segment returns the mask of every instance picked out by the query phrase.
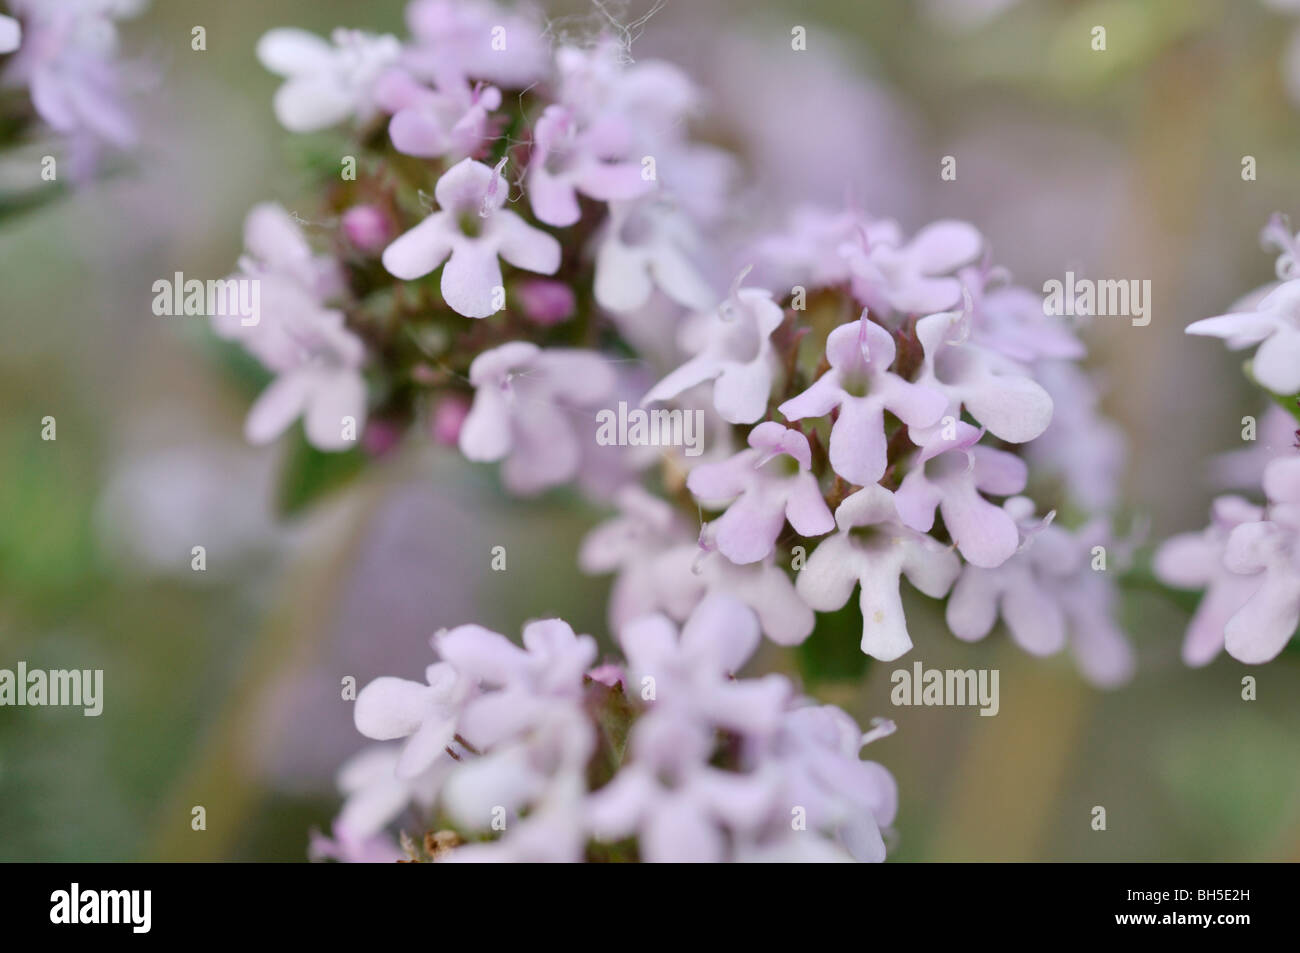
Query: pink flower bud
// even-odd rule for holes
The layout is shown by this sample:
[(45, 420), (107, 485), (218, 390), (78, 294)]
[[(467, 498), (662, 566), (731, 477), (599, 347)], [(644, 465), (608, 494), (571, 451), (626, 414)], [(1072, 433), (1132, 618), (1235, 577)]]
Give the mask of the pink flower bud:
[(358, 205), (347, 210), (342, 217), (342, 225), (344, 233), (350, 242), (359, 250), (369, 253), (377, 253), (387, 245), (393, 236), (393, 229), (386, 213), (373, 205)]
[(430, 430), (436, 443), (446, 446), (457, 446), (461, 428), (469, 410), (469, 401), (461, 395), (448, 395), (439, 400), (434, 410)]
[(392, 421), (380, 419), (371, 419), (368, 423), (363, 434), (361, 443), (365, 452), (376, 458), (384, 456), (393, 450), (399, 443), (402, 435), (402, 428)]
[(610, 688), (616, 687), (619, 683), (626, 681), (626, 674), (622, 665), (606, 663), (592, 668), (586, 673), (587, 677)]
[(525, 316), (536, 324), (547, 326), (559, 323), (573, 316), (576, 304), (573, 290), (563, 282), (545, 279), (530, 279), (519, 283), (515, 291)]

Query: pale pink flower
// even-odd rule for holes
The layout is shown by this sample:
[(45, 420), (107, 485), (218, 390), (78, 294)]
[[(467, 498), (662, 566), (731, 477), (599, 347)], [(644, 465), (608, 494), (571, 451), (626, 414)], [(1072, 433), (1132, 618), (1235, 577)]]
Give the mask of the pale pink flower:
[(441, 275), (441, 291), (448, 305), (463, 316), (481, 318), (496, 312), (505, 298), (498, 256), (518, 268), (542, 274), (553, 274), (560, 265), (561, 249), (554, 237), (525, 223), (515, 212), (504, 208), (508, 189), (505, 178), (484, 164), (466, 158), (444, 173), (434, 188), (439, 209), (391, 244), (382, 255), (385, 268), (396, 277), (406, 280), (421, 278), (446, 262)]
[(887, 330), (864, 316), (833, 330), (827, 339), (826, 354), (831, 368), (800, 394), (783, 403), (778, 409), (790, 420), (825, 416), (838, 407), (840, 411), (830, 433), (829, 458), (834, 471), (852, 484), (864, 486), (878, 482), (887, 468), (884, 411), (889, 411), (910, 427), (925, 428), (937, 423), (949, 405), (944, 393), (935, 387), (910, 382), (889, 371), (897, 353), (893, 339)]
[(863, 623), (861, 646), (863, 653), (891, 662), (912, 648), (899, 589), (903, 575), (919, 590), (935, 599), (945, 596), (960, 571), (960, 561), (951, 550), (930, 537), (903, 524), (891, 493), (875, 483), (847, 497), (835, 511), (838, 532), (821, 542), (799, 574), (795, 585), (800, 596), (816, 611), (835, 611), (846, 604), (856, 586), (861, 585), (860, 606)]
[(327, 128), (348, 119), (364, 122), (381, 111), (376, 95), (376, 85), (385, 72), (396, 65), (401, 54), (401, 46), (396, 37), (340, 28), (333, 31), (329, 42), (307, 31), (295, 28), (276, 28), (263, 35), (257, 46), (257, 56), (266, 69), (286, 79), (274, 97), (275, 117), (291, 132), (307, 132)]
[(1253, 376), (1262, 385), (1277, 394), (1290, 395), (1300, 391), (1300, 280), (1289, 280), (1282, 283), (1264, 297), (1254, 309), (1200, 320), (1186, 327), (1187, 334), (1221, 337), (1232, 351), (1259, 345), (1250, 366)]
[[(816, 478), (810, 471), (811, 454), (806, 436), (770, 420), (752, 429), (748, 439), (750, 448), (722, 462), (697, 465), (688, 475), (687, 486), (695, 497), (710, 508), (729, 504), (724, 514), (711, 524), (712, 537), (721, 553), (737, 565), (758, 562), (770, 555), (787, 519), (800, 535), (807, 537), (821, 536), (835, 528), (834, 519), (824, 500)], [(797, 468), (791, 475), (778, 467), (790, 462)]]
[(549, 105), (536, 123), (528, 176), (528, 190), (532, 207), (539, 220), (549, 225), (563, 227), (576, 223), (581, 216), (577, 193), (603, 202), (634, 199), (649, 192), (655, 181), (643, 179), (640, 162), (628, 158), (629, 144), (625, 125), (619, 121), (604, 121), (583, 128), (573, 110), (561, 105)]
[(511, 342), (481, 353), (471, 364), (469, 378), (475, 389), (473, 404), (459, 432), (459, 446), (468, 459), (479, 462), (504, 461), (502, 473), (506, 485), (517, 494), (532, 494), (574, 478), (582, 459), (583, 441), (594, 440), (594, 408), (615, 389), (615, 376), (608, 361), (596, 353), (575, 349), (541, 349), (529, 342)]
[(687, 219), (671, 205), (655, 199), (643, 199), (630, 202), (611, 202), (609, 219), (597, 249), (594, 291), (596, 301), (604, 308), (617, 312), (636, 310), (646, 304), (655, 288), (680, 305), (702, 311), (710, 309), (718, 299), (691, 260), (700, 242)]
[(1050, 395), (1031, 376), (1023, 365), (969, 340), (971, 313), (964, 311), (929, 314), (917, 322), (916, 334), (923, 347), (925, 361), (917, 381), (945, 392), (954, 406), (951, 415), (956, 418), (957, 407), (963, 407), (994, 436), (1011, 443), (1025, 443), (1041, 435), (1051, 422), (1053, 404)]
[(694, 356), (656, 384), (642, 399), (642, 405), (670, 399), (701, 383), (712, 382), (712, 403), (723, 419), (731, 423), (754, 423), (765, 415), (776, 364), (770, 337), (784, 319), (784, 312), (765, 290), (740, 287), (743, 271), (733, 284), (729, 297), (716, 309), (691, 316), (681, 326), (679, 341), (683, 349)]
[(962, 421), (953, 425), (954, 440), (938, 429), (929, 435), (913, 461), (913, 468), (904, 478), (893, 498), (903, 523), (924, 534), (932, 529), (936, 508), (941, 511), (947, 531), (963, 557), (978, 567), (991, 568), (1001, 565), (1018, 549), (1019, 533), (1014, 519), (998, 506), (983, 498), (983, 493), (1006, 497), (1023, 491), (1027, 480), (1027, 467), (1021, 459), (1004, 451), (976, 444), (983, 433)]
[(849, 265), (853, 295), (874, 314), (884, 316), (895, 312), (926, 315), (952, 308), (961, 301), (962, 283), (952, 273), (977, 258), (983, 247), (983, 238), (973, 226), (963, 222), (944, 220), (927, 225), (908, 242), (902, 244), (897, 234), (874, 234), (864, 229), (839, 249)]
[(1177, 534), (1163, 542), (1155, 555), (1153, 570), (1163, 583), (1180, 588), (1204, 590), (1204, 594), (1188, 627), (1182, 649), (1183, 661), (1191, 667), (1209, 664), (1224, 646), (1225, 631), (1228, 621), (1255, 593), (1261, 581), (1257, 575), (1242, 575), (1228, 569), (1224, 561), (1228, 540), (1235, 527), (1261, 521), (1263, 510), (1238, 496), (1221, 496), (1213, 502), (1210, 525), (1201, 532)]

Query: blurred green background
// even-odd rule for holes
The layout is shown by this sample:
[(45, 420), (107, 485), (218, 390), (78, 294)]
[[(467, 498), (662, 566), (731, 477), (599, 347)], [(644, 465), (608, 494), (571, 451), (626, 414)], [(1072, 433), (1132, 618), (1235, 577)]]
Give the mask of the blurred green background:
[[(269, 104), (278, 81), (255, 62), (254, 42), (269, 27), (293, 24), (325, 33), (337, 24), (404, 34), (399, 1), (156, 2), (122, 29), (128, 52), (154, 62), (160, 81), (144, 95), (145, 144), (126, 169), (100, 184), (0, 226), (0, 667), (104, 668), (106, 707), (99, 719), (68, 709), (0, 708), (0, 860), (304, 860), (308, 829), (327, 826), (337, 806), (331, 773), (360, 743), (338, 680), (420, 672), (435, 628), (475, 620), (514, 635), (528, 617), (561, 614), (580, 630), (603, 634), (605, 580), (583, 579), (573, 565), (578, 539), (602, 514), (561, 494), (530, 504), (501, 495), (493, 473), (418, 442), (288, 519), (276, 511), (278, 473), (293, 462), (292, 440), (270, 451), (244, 447), (240, 429), (253, 387), (193, 319), (154, 317), (150, 286), (158, 277), (225, 274), (239, 253), (244, 212), (269, 198), (311, 214), (295, 159), (306, 146), (276, 126)], [(1023, 2), (959, 30), (954, 17), (990, 3), (671, 2), (651, 20), (633, 53), (676, 57), (713, 92), (724, 130), (799, 96), (836, 103), (859, 82), (870, 92), (870, 115), (847, 110), (820, 131), (792, 129), (766, 160), (794, 162), (819, 148), (858, 173), (868, 209), (914, 228), (937, 216), (967, 217), (989, 235), (996, 258), (1032, 289), (1067, 269), (1153, 280), (1151, 326), (1103, 325), (1090, 335), (1091, 364), (1106, 381), (1105, 409), (1124, 426), (1132, 451), (1125, 487), (1132, 510), (1151, 519), (1151, 539), (1203, 525), (1210, 495), (1205, 458), (1240, 446), (1240, 417), (1264, 408), (1219, 342), (1185, 339), (1182, 328), (1272, 278), (1272, 256), (1259, 251), (1257, 232), (1275, 209), (1300, 217), (1300, 116), (1281, 79), (1293, 21), (1256, 3), (1221, 0)], [(1158, 592), (1130, 591), (1123, 612), (1140, 657), (1139, 677), (1123, 690), (1103, 694), (1083, 684), (1066, 659), (1030, 660), (1000, 632), (974, 646), (945, 634), (936, 606), (916, 598), (908, 615), (925, 666), (1001, 669), (1001, 714), (982, 719), (974, 709), (893, 709), (887, 665), (825, 685), (822, 694), (859, 717), (892, 716), (900, 730), (869, 750), (901, 784), (896, 860), (1300, 860), (1300, 653), (1251, 669), (1225, 658), (1194, 672), (1178, 660), (1186, 613)], [(805, 74), (788, 77), (765, 68), (763, 49), (787, 45), (792, 24), (810, 31)], [(1091, 54), (1087, 31), (1107, 26), (1108, 54)], [(507, 546), (509, 571), (488, 572), (491, 546)], [(190, 572), (190, 546), (207, 546), (209, 572)], [(939, 182), (939, 158), (958, 156), (958, 181)], [(1256, 675), (1259, 700), (1242, 702), (1240, 678)], [(1257, 157), (1258, 181), (1241, 181), (1241, 156)], [(820, 178), (808, 187), (831, 201), (844, 189)], [(207, 28), (207, 51), (190, 51), (191, 26)], [(1092, 806), (1107, 808), (1108, 831), (1090, 830)], [(57, 418), (58, 441), (40, 440), (40, 419)], [(191, 806), (206, 807), (207, 831), (190, 830)], [(747, 74), (722, 54), (753, 50)], [(580, 2), (548, 9), (581, 14)]]

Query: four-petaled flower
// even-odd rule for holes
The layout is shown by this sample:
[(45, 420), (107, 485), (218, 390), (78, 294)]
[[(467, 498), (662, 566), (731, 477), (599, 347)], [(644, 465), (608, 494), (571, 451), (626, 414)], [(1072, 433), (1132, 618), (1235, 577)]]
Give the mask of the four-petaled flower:
[(915, 457), (913, 468), (903, 479), (894, 497), (902, 521), (913, 529), (927, 534), (933, 526), (936, 507), (941, 511), (948, 532), (961, 555), (972, 564), (986, 568), (998, 567), (1015, 553), (1021, 539), (1014, 519), (998, 506), (984, 499), (980, 492), (1003, 496), (1021, 493), (1027, 481), (1027, 467), (1018, 456), (977, 443), (983, 433), (965, 422), (954, 423), (951, 438), (942, 428), (930, 433)]
[(608, 362), (595, 353), (576, 349), (541, 349), (529, 342), (511, 342), (481, 353), (470, 366), (469, 379), (475, 390), (474, 400), (459, 432), (459, 447), (468, 459), (480, 462), (505, 461), (502, 474), (506, 484), (516, 492), (529, 495), (573, 478), (581, 462), (583, 433), (578, 422), (592, 417), (591, 409), (615, 388), (615, 376)]
[[(736, 564), (755, 563), (769, 556), (787, 518), (798, 534), (807, 537), (820, 536), (834, 529), (834, 521), (815, 476), (810, 472), (811, 454), (806, 436), (770, 420), (754, 428), (747, 439), (751, 447), (725, 461), (698, 465), (688, 474), (687, 487), (705, 506), (730, 504), (724, 514), (711, 524), (718, 551)], [(791, 461), (796, 468), (792, 475), (773, 471), (773, 467)]]
[(679, 337), (683, 348), (695, 355), (656, 384), (642, 400), (642, 405), (670, 399), (703, 382), (713, 381), (713, 404), (723, 419), (731, 423), (754, 423), (766, 413), (775, 362), (770, 337), (784, 319), (784, 311), (773, 301), (770, 293), (759, 289), (740, 288), (743, 272), (735, 281), (728, 298), (717, 309), (692, 316), (684, 323)]
[(336, 29), (331, 36), (332, 44), (307, 31), (294, 28), (276, 28), (263, 35), (257, 46), (257, 57), (267, 69), (287, 79), (273, 98), (276, 118), (291, 132), (306, 132), (328, 128), (353, 116), (363, 122), (381, 110), (375, 94), (377, 84), (385, 72), (396, 65), (401, 55), (401, 44), (395, 36), (369, 34), (359, 30)]
[(856, 585), (861, 585), (860, 604), (863, 628), (860, 648), (864, 653), (885, 661), (895, 660), (911, 648), (900, 592), (901, 577), (905, 575), (916, 588), (935, 599), (945, 596), (961, 569), (957, 555), (933, 538), (903, 524), (891, 492), (874, 483), (845, 498), (834, 513), (839, 531), (821, 542), (799, 574), (795, 587), (804, 600), (816, 611), (833, 611), (845, 605)]
[(896, 346), (890, 333), (864, 315), (859, 320), (837, 327), (827, 338), (826, 355), (831, 368), (800, 394), (781, 404), (778, 410), (791, 420), (825, 416), (838, 406), (839, 412), (830, 434), (829, 458), (834, 471), (852, 484), (865, 486), (879, 481), (887, 468), (887, 443), (884, 413), (887, 409), (909, 427), (926, 428), (938, 423), (949, 404), (944, 394), (933, 387), (912, 383), (889, 371), (896, 357)]
[(505, 301), (498, 256), (520, 269), (550, 275), (560, 267), (561, 247), (554, 237), (530, 225), (505, 206), (508, 188), (503, 175), (468, 157), (445, 172), (434, 187), (439, 209), (393, 242), (382, 255), (384, 267), (397, 278), (411, 280), (422, 277), (446, 262), (441, 275), (441, 291), (449, 307), (466, 317), (481, 318), (495, 313)]

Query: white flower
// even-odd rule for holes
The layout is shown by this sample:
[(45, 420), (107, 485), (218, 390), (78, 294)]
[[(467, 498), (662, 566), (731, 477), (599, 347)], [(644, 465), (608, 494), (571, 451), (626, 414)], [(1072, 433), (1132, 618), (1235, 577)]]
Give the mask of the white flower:
[(0, 14), (0, 54), (10, 53), (20, 47), (22, 34), (21, 27), (18, 21), (11, 17)]
[(294, 28), (276, 28), (263, 35), (257, 46), (257, 56), (266, 69), (287, 78), (274, 97), (274, 107), (277, 118), (285, 128), (293, 132), (307, 132), (327, 128), (352, 117), (364, 122), (380, 110), (374, 99), (375, 85), (386, 70), (396, 64), (401, 54), (401, 45), (395, 37), (339, 28), (331, 33), (332, 44), (307, 31)]
[(596, 254), (595, 298), (602, 307), (618, 312), (635, 310), (645, 304), (656, 287), (676, 303), (700, 311), (710, 310), (717, 298), (690, 261), (690, 254), (696, 248), (698, 240), (684, 217), (665, 203), (653, 198), (630, 202), (610, 202), (609, 222)]
[(1253, 310), (1227, 314), (1194, 322), (1186, 330), (1187, 334), (1221, 337), (1231, 350), (1240, 350), (1259, 344), (1252, 362), (1252, 374), (1260, 384), (1277, 394), (1290, 395), (1300, 391), (1300, 280), (1290, 280), (1282, 283), (1264, 297)]
[(784, 312), (772, 299), (771, 293), (760, 289), (740, 287), (743, 271), (733, 285), (729, 296), (717, 309), (693, 316), (684, 322), (679, 336), (682, 348), (694, 356), (660, 381), (643, 397), (642, 405), (670, 399), (707, 380), (713, 384), (713, 404), (723, 419), (731, 423), (752, 424), (761, 419), (766, 412), (776, 361), (770, 341), (771, 336), (784, 320)]

